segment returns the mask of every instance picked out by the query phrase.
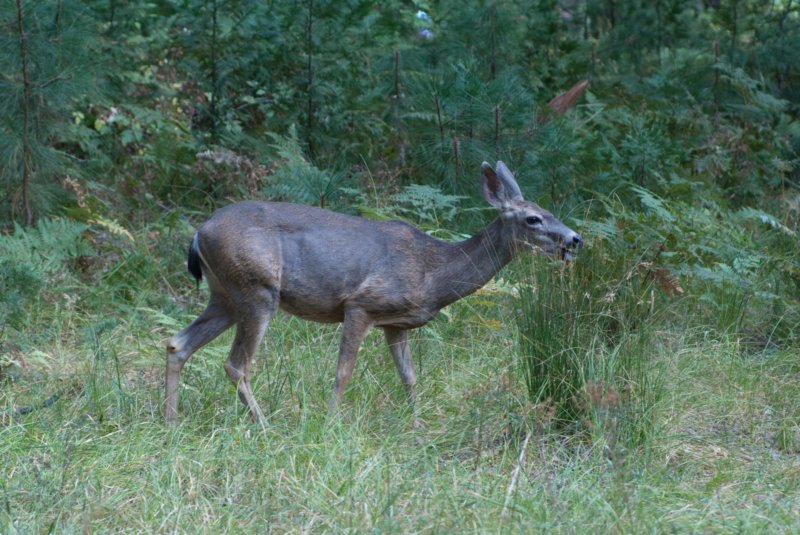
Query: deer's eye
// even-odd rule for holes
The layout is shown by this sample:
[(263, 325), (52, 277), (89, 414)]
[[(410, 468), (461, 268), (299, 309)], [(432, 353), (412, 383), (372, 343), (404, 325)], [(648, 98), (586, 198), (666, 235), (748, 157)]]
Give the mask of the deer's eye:
[(526, 224), (531, 225), (536, 225), (541, 223), (542, 221), (540, 217), (536, 216), (527, 216), (525, 220)]

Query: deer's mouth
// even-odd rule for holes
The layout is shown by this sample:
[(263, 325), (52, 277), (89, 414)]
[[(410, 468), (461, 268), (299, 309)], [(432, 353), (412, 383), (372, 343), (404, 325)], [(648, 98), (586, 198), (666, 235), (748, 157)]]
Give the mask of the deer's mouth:
[(547, 244), (529, 244), (534, 254), (539, 253), (551, 258), (555, 258), (564, 261), (571, 261), (577, 259), (577, 251), (573, 248), (569, 248), (552, 242)]
[(540, 236), (535, 240), (527, 241), (526, 244), (531, 249), (534, 254), (541, 254), (545, 256), (563, 261), (571, 261), (577, 259), (577, 251), (581, 246), (581, 242), (566, 243), (560, 239), (553, 239), (548, 236)]

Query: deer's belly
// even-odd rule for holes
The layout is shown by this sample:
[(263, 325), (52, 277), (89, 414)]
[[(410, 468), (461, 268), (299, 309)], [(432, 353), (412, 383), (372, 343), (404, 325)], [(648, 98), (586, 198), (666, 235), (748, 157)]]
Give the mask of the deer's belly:
[(318, 303), (309, 304), (292, 298), (287, 296), (281, 296), (280, 308), (289, 314), (311, 321), (322, 323), (333, 323), (342, 322), (344, 317), (343, 307), (325, 303), (325, 307)]
[(417, 309), (393, 314), (389, 313), (377, 314), (373, 315), (374, 326), (389, 326), (404, 329), (411, 329), (420, 327), (432, 319), (439, 310), (433, 310)]
[(419, 327), (427, 323), (438, 311), (420, 307), (394, 306), (384, 303), (380, 305), (356, 301), (347, 301), (327, 302), (322, 300), (311, 302), (288, 293), (281, 293), (280, 308), (286, 312), (300, 318), (321, 323), (335, 323), (344, 321), (344, 313), (346, 308), (355, 308), (366, 314), (371, 324), (375, 326), (389, 326), (406, 329)]

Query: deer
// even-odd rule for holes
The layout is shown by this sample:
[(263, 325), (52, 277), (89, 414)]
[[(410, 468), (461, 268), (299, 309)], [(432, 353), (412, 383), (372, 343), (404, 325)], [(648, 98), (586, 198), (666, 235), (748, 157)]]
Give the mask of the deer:
[(440, 240), (403, 221), (377, 221), (298, 204), (245, 200), (219, 209), (194, 233), (188, 255), (188, 270), (198, 282), (205, 276), (211, 294), (206, 309), (189, 325), (168, 340), (166, 351), (165, 420), (172, 425), (177, 421), (179, 379), (182, 368), (196, 351), (235, 324), (235, 337), (224, 367), (251, 419), (264, 425), (265, 420), (250, 386), (250, 365), (272, 316), (280, 309), (308, 321), (343, 324), (330, 408), (332, 412), (339, 406), (354, 369), (357, 354), (368, 329), (381, 327), (409, 401), (414, 407), (416, 378), (409, 342), (409, 331), (427, 324), (442, 308), (477, 291), (522, 251), (530, 251), (566, 261), (574, 258), (583, 243), (582, 237), (536, 203), (524, 199), (516, 179), (504, 163), (499, 160), (494, 168), (487, 161), (481, 164), (481, 191), (485, 200), (500, 213), (474, 236), (458, 243)]

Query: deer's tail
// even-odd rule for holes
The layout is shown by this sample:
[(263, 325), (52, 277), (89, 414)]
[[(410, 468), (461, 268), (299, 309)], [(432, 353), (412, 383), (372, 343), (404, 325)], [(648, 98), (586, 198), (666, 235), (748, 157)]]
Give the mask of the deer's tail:
[(199, 250), (198, 239), (198, 235), (197, 231), (194, 235), (189, 248), (188, 254), (187, 265), (189, 273), (195, 278), (198, 283), (202, 280), (201, 257)]

